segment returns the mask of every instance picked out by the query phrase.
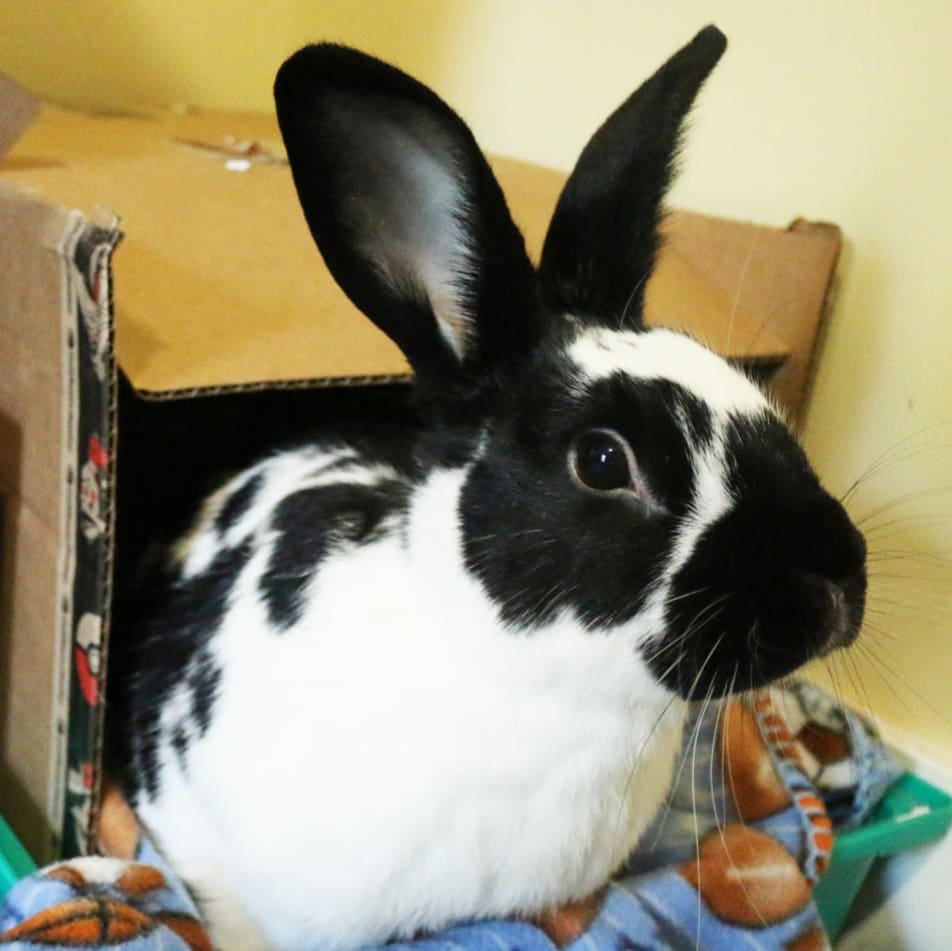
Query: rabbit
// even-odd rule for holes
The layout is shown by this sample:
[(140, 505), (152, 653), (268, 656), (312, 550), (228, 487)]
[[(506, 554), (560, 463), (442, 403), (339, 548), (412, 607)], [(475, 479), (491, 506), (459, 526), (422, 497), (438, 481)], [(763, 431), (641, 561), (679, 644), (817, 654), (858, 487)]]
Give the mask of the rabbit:
[(865, 542), (838, 501), (825, 491), (777, 409), (744, 373), (687, 336), (643, 323), (644, 286), (656, 259), (662, 210), (685, 115), (727, 44), (719, 30), (707, 26), (610, 115), (586, 146), (558, 201), (537, 268), (533, 266), (487, 161), (461, 118), (431, 90), (390, 65), (338, 44), (308, 45), (283, 63), (275, 82), (277, 114), (303, 213), (326, 265), (353, 303), (401, 348), (413, 370), (421, 427), (353, 440), (326, 433), (303, 446), (270, 452), (206, 497), (188, 531), (168, 549), (166, 580), (135, 632), (135, 667), (124, 682), (127, 793), (143, 825), (201, 902), (215, 943), (224, 949), (353, 949), (485, 917), (535, 915), (603, 888), (647, 830), (669, 789), (688, 704), (782, 678), (811, 658), (851, 643), (861, 629), (866, 585)]

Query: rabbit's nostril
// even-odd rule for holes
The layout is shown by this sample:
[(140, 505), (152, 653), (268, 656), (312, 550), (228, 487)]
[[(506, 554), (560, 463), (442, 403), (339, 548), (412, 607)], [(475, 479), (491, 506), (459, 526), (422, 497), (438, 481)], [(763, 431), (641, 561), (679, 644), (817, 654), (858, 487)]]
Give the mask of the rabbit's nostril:
[(849, 645), (855, 640), (858, 634), (859, 625), (856, 621), (856, 610), (852, 604), (845, 589), (840, 585), (833, 582), (825, 582), (828, 592), (829, 604), (828, 608), (829, 617), (827, 641), (824, 647), (824, 653)]
[(829, 591), (831, 608), (835, 619), (842, 617), (845, 619), (847, 610), (845, 594), (842, 589), (837, 584), (829, 583)]

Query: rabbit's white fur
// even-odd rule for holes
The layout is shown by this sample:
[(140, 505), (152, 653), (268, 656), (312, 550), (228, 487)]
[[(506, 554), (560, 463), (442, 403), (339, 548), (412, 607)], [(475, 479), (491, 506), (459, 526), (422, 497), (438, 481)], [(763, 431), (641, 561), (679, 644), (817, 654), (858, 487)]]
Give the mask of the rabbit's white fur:
[(602, 379), (620, 371), (640, 380), (666, 380), (677, 384), (696, 396), (708, 409), (723, 417), (733, 414), (757, 414), (768, 406), (763, 392), (744, 375), (733, 369), (720, 357), (683, 334), (664, 329), (656, 329), (644, 332), (620, 331), (597, 327), (587, 329), (579, 334), (569, 349), (569, 356), (590, 381)]

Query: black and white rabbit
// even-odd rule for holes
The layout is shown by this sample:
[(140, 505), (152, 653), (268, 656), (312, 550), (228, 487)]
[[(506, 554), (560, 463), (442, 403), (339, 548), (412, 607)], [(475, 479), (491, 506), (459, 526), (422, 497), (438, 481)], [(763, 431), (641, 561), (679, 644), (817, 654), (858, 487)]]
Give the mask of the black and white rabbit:
[(432, 91), (385, 63), (336, 45), (307, 46), (282, 65), (275, 87), (278, 115), (303, 211), (329, 269), (355, 304), (402, 348), (414, 370), (424, 426), (409, 445), (328, 439), (265, 457), (212, 494), (170, 556), (173, 577), (139, 632), (135, 672), (121, 688), (128, 709), (129, 791), (139, 816), (203, 903), (216, 942), (224, 949), (349, 949), (479, 916), (528, 915), (591, 894), (612, 875), (650, 823), (669, 786), (687, 701), (762, 684), (857, 636), (865, 602), (865, 544), (839, 504), (821, 488), (803, 453), (768, 400), (743, 374), (688, 337), (642, 324), (643, 288), (655, 260), (658, 222), (683, 119), (726, 43), (711, 26), (667, 62), (606, 121), (586, 147), (560, 198), (537, 270), (530, 262), (499, 187), (467, 126)]

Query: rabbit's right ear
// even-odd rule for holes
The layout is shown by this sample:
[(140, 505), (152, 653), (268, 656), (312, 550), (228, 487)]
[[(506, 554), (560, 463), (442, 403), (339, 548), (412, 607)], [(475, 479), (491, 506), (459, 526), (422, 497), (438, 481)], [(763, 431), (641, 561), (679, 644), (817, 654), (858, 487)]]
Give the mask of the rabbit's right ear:
[(495, 177), (466, 124), (430, 89), (385, 63), (345, 47), (323, 44), (302, 48), (281, 67), (274, 86), (277, 112), (295, 184), (310, 230), (332, 274), (351, 300), (402, 348), (423, 387), (438, 391), (441, 399), (464, 398), (479, 391), (504, 363), (523, 359), (540, 335), (533, 270)]

